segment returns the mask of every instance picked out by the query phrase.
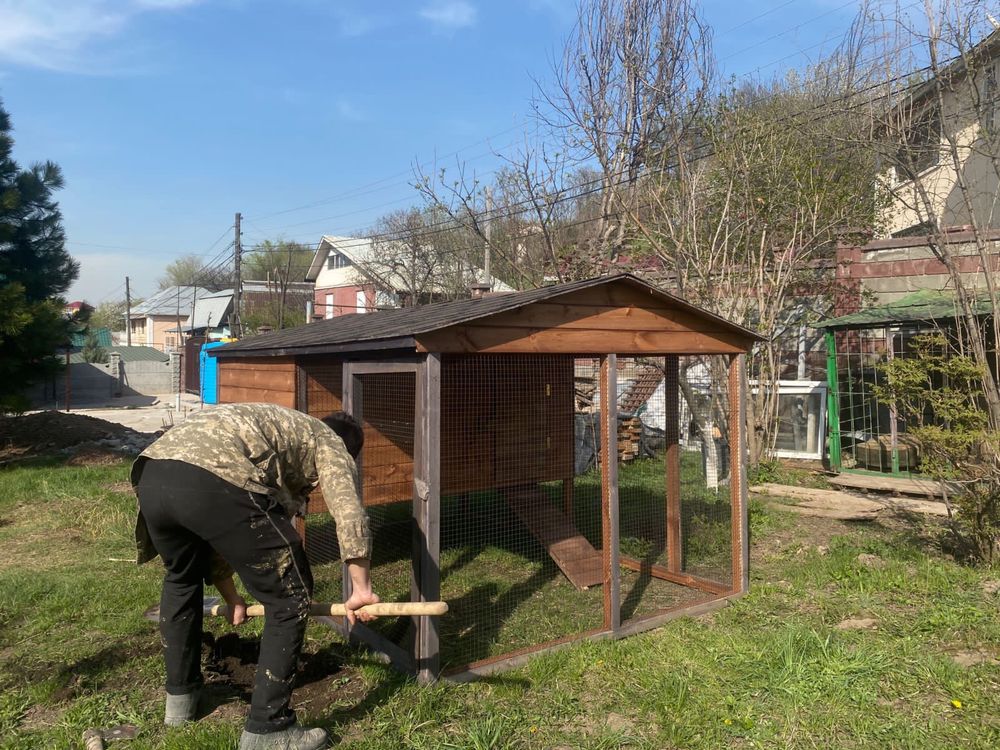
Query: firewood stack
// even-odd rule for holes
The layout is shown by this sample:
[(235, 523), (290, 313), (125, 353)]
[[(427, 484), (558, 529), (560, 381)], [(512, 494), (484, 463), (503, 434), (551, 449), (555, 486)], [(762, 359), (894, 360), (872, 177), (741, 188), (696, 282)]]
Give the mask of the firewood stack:
[(629, 462), (640, 456), (641, 451), (642, 431), (642, 421), (637, 417), (630, 417), (624, 419), (620, 419), (618, 425), (618, 456), (620, 462)]

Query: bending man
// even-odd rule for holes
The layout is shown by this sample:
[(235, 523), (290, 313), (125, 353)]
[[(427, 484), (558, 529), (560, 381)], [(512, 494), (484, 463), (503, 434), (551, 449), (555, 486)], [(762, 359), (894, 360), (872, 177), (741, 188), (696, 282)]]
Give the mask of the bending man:
[(131, 479), (140, 503), (136, 532), (140, 564), (160, 554), (166, 569), (160, 605), (160, 626), (166, 661), (166, 724), (177, 725), (194, 719), (201, 685), (201, 647), (204, 582), (213, 583), (228, 603), (233, 625), (245, 620), (245, 605), (232, 579), (234, 569), (250, 593), (265, 606), (265, 621), (251, 706), (239, 750), (312, 750), (327, 746), (326, 731), (299, 727), (289, 704), (311, 600), (313, 579), (293, 518), (304, 513), (308, 495), (318, 484), (334, 519), (342, 558), (346, 561), (354, 592), (346, 604), (353, 624), (357, 608), (379, 601), (370, 583), (371, 535), (360, 499), (356, 460), (363, 443), (363, 433), (357, 421), (340, 411), (322, 420), (271, 403), (226, 404), (200, 413), (169, 430), (137, 458)]

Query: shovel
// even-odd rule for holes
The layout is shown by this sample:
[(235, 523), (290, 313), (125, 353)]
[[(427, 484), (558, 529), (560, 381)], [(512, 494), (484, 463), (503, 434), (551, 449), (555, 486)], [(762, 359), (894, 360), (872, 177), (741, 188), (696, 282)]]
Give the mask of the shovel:
[[(378, 617), (433, 616), (444, 615), (448, 610), (448, 603), (441, 601), (435, 602), (417, 602), (383, 603), (367, 605), (358, 609), (355, 613), (363, 613)], [(314, 617), (329, 616), (345, 617), (347, 610), (343, 603), (311, 603), (309, 615)], [(209, 616), (229, 616), (228, 605), (205, 601), (205, 614)], [(249, 605), (246, 610), (247, 617), (259, 617), (265, 614), (264, 605)]]
[(121, 725), (107, 729), (98, 729), (94, 728), (86, 730), (83, 734), (83, 739), (85, 750), (105, 750), (105, 741), (121, 739), (131, 739), (135, 737), (138, 731), (136, 725)]

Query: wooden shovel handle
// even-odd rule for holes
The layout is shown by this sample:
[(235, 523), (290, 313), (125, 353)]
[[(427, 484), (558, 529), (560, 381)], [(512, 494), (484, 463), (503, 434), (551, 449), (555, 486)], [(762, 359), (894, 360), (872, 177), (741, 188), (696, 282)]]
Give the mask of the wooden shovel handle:
[[(420, 602), (380, 603), (365, 606), (356, 611), (380, 617), (421, 616), (436, 616), (445, 614), (448, 610), (447, 602)], [(346, 609), (343, 603), (312, 603), (310, 607), (310, 616), (346, 616)], [(247, 606), (247, 617), (259, 617), (264, 615), (264, 606), (259, 604)], [(213, 616), (228, 616), (228, 606), (224, 604), (217, 604), (210, 608), (209, 613)]]

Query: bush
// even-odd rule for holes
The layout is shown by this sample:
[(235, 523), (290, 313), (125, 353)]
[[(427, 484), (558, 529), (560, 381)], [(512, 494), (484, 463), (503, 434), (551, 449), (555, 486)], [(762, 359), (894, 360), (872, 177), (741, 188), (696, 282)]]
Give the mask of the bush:
[(927, 334), (914, 338), (912, 356), (894, 358), (879, 366), (886, 380), (874, 389), (878, 399), (895, 405), (899, 416), (906, 423), (907, 433), (916, 439), (920, 447), (922, 471), (928, 476), (941, 482), (949, 508), (957, 551), (970, 561), (991, 563), (997, 558), (1000, 541), (1000, 433), (981, 404), (983, 379), (990, 376), (975, 360), (955, 350), (942, 334)]

